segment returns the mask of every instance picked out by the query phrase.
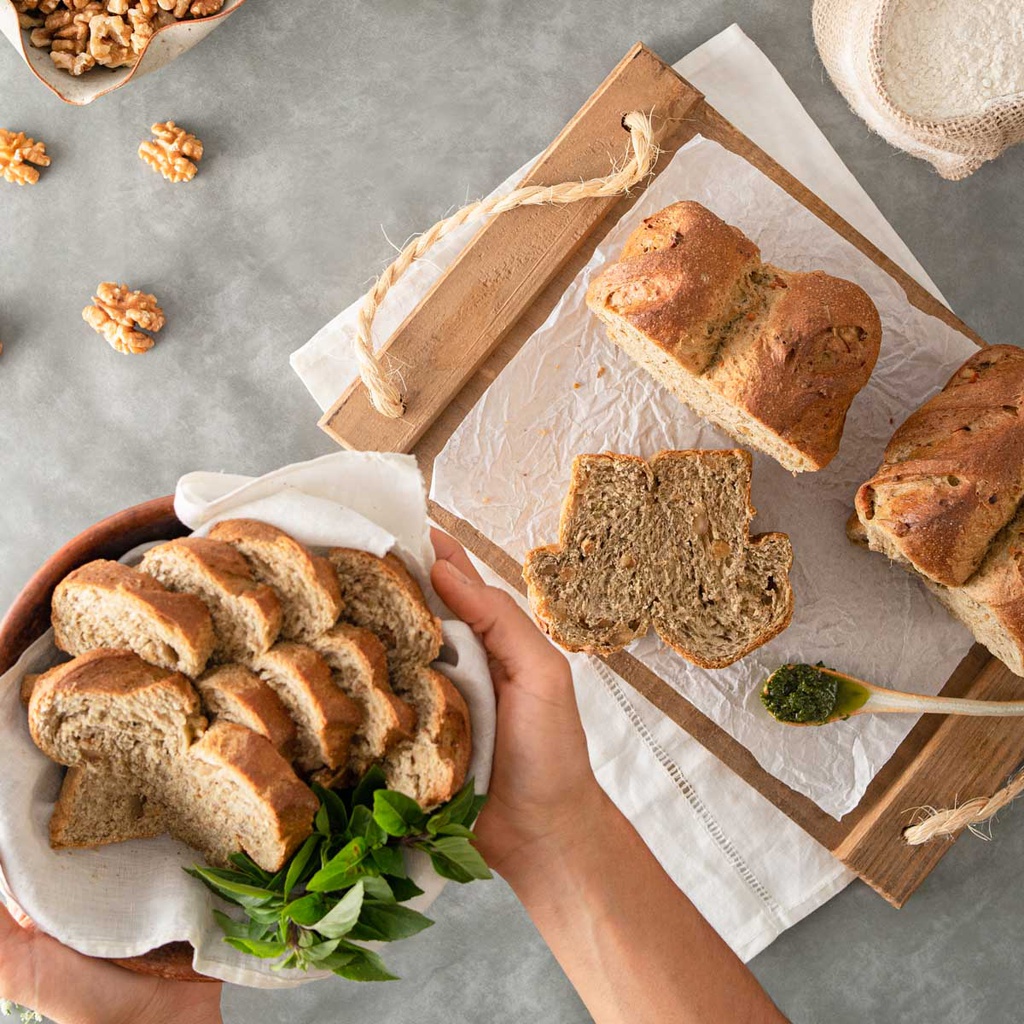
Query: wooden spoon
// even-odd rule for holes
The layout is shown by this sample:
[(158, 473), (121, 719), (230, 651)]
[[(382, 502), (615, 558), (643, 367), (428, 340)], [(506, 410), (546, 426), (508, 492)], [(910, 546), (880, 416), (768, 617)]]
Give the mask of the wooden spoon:
[(774, 671), (766, 682), (761, 694), (762, 702), (772, 716), (784, 724), (802, 726), (827, 724), (865, 713), (935, 713), (977, 716), (1024, 716), (1024, 701), (989, 701), (914, 694), (886, 689), (819, 665), (787, 664)]

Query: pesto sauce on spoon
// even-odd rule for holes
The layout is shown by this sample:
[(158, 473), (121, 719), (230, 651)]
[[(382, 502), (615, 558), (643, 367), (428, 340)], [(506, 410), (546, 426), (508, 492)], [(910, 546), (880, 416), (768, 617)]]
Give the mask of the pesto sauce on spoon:
[(805, 664), (791, 664), (782, 666), (769, 677), (761, 693), (761, 700), (768, 712), (780, 722), (796, 724), (820, 724), (845, 718), (865, 704), (869, 696), (868, 690), (851, 678), (832, 673), (820, 663), (816, 666)]

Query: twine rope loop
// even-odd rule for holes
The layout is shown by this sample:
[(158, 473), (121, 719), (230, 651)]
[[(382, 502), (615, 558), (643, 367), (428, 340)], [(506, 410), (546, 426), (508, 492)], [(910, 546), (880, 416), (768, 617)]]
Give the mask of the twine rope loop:
[(906, 842), (911, 845), (920, 845), (938, 837), (951, 837), (965, 828), (983, 838), (989, 838), (980, 828), (1024, 791), (1024, 771), (1020, 771), (1001, 789), (989, 798), (976, 798), (956, 807), (947, 809), (921, 808), (924, 816), (921, 820), (905, 829), (903, 834)]
[(482, 220), (522, 206), (565, 205), (587, 199), (612, 197), (624, 194), (650, 174), (659, 155), (649, 115), (635, 111), (627, 114), (622, 121), (630, 136), (629, 150), (623, 162), (605, 177), (545, 186), (532, 185), (516, 189), (509, 194), (471, 203), (411, 240), (380, 276), (365, 297), (359, 312), (355, 344), (360, 375), (375, 409), (387, 418), (400, 418), (404, 412), (403, 396), (396, 379), (398, 374), (375, 353), (372, 338), (372, 328), (375, 317), (387, 293), (417, 259), (424, 255), (433, 245), (470, 220)]

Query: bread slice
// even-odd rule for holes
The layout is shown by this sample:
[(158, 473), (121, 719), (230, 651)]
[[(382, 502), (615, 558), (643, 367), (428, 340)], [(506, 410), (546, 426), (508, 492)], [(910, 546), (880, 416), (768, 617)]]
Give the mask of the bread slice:
[(629, 237), (618, 262), (605, 267), (589, 284), (586, 305), (605, 323), (610, 339), (686, 404), (740, 442), (763, 450), (793, 472), (819, 470), (829, 463), (838, 450), (848, 409), (871, 375), (881, 344), (881, 321), (871, 299), (857, 284), (819, 272), (797, 273), (763, 263), (758, 248), (740, 232), (694, 201), (677, 202), (645, 220)]
[(47, 671), (36, 682), (28, 705), (28, 721), (33, 742), (51, 759), (70, 767), (102, 764), (119, 774), (145, 777), (183, 755), (208, 724), (202, 715), (198, 695), (184, 675), (158, 668), (128, 651), (98, 648)]
[(266, 738), (233, 722), (216, 721), (166, 775), (159, 796), (168, 830), (174, 837), (203, 852), (208, 863), (226, 866), (230, 854), (243, 850), (266, 871), (278, 871), (310, 833), (319, 802), (309, 788), (298, 779), (291, 766)]
[(166, 831), (163, 814), (158, 804), (148, 794), (140, 793), (131, 778), (114, 774), (104, 767), (68, 767), (49, 824), (50, 846), (55, 849), (92, 847), (158, 836)]
[(275, 588), (282, 606), (281, 638), (288, 640), (307, 640), (330, 628), (338, 619), (342, 604), (336, 577), (328, 561), (316, 555), (286, 533), (268, 524), (256, 520), (236, 519), (219, 522), (210, 531), (209, 538), (230, 544), (245, 557), (256, 579)]
[(243, 726), (268, 739), (275, 748), (287, 758), (291, 758), (297, 735), (296, 726), (276, 692), (251, 671), (242, 665), (230, 664), (217, 667), (201, 676), (195, 683), (205, 711), (211, 719), (232, 722)]
[(749, 536), (751, 456), (743, 450), (662, 452), (650, 461), (619, 454), (579, 455), (574, 461), (569, 492), (562, 510), (558, 543), (529, 552), (523, 569), (531, 606), (540, 624), (555, 641), (568, 650), (606, 654), (616, 652), (654, 626), (660, 637), (688, 660), (704, 668), (724, 668), (780, 633), (790, 623), (794, 600), (788, 577), (793, 549), (784, 533)]
[(308, 772), (324, 767), (336, 769), (347, 764), (352, 737), (361, 724), (362, 716), (358, 705), (333, 682), (331, 670), (324, 659), (310, 647), (290, 642), (281, 642), (253, 662), (253, 667), (262, 679), (278, 696), (295, 723), (297, 730), (295, 761), (299, 768)]
[(429, 610), (420, 587), (399, 559), (391, 553), (381, 558), (365, 551), (349, 548), (333, 548), (328, 551), (328, 558), (335, 568), (345, 606), (341, 616), (345, 621), (372, 631), (384, 643), (392, 676), (396, 677), (409, 670), (428, 665), (438, 657), (442, 642), (441, 623)]
[(146, 553), (140, 565), (140, 570), (156, 579), (171, 591), (193, 594), (204, 602), (212, 617), (215, 641), (211, 657), (215, 663), (245, 661), (266, 652), (277, 639), (281, 627), (282, 615), (280, 602), (274, 590), (265, 584), (255, 582), (246, 559), (229, 544), (206, 538), (189, 537), (176, 539), (153, 548)]
[(405, 793), (429, 810), (453, 797), (465, 782), (472, 747), (470, 717), (466, 703), (457, 688), (441, 673), (427, 666), (409, 670), (395, 681), (396, 690), (417, 712), (417, 726), (413, 738), (398, 745), (384, 758), (383, 767), (389, 788)]
[[(380, 640), (370, 631), (344, 623), (339, 623), (310, 642), (310, 646), (320, 654), (331, 669), (334, 683), (360, 707), (362, 720), (352, 737), (350, 757), (346, 772), (349, 779), (358, 779), (371, 764), (378, 761), (401, 740), (411, 738), (416, 725), (416, 714), (412, 707), (394, 693), (388, 679), (386, 652)], [(317, 779), (327, 786), (339, 781), (336, 775)]]
[(214, 633), (210, 615), (202, 601), (192, 595), (172, 593), (150, 576), (115, 561), (97, 560), (76, 569), (57, 585), (52, 599), (52, 621), (55, 643), (61, 650), (77, 656), (99, 647), (128, 649), (155, 665), (193, 677), (202, 672), (214, 647)]

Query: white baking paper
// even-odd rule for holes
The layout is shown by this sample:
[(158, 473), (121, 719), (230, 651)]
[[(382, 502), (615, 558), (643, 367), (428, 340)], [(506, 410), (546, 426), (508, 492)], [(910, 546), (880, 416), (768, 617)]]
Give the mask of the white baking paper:
[[(197, 853), (165, 836), (89, 850), (52, 851), (46, 833), (63, 772), (33, 745), (18, 694), (23, 674), (42, 670), (62, 660), (47, 632), (0, 681), (0, 739), (7, 756), (0, 778), (0, 859), (2, 894), (42, 929), (78, 951), (100, 957), (132, 957), (169, 942), (187, 940), (195, 947), (194, 967), (202, 974), (254, 987), (289, 987), (330, 975), (325, 972), (272, 972), (267, 964), (228, 947), (210, 911), (221, 903), (202, 885), (181, 870), (197, 862)], [(381, 554), (394, 547), (427, 590), (428, 598), (444, 620), (444, 645), (440, 667), (468, 700), (474, 739), (471, 771), (478, 791), (486, 791), (493, 750), (495, 715), (493, 691), (484, 650), (466, 624), (452, 620), (428, 584), (432, 560), (423, 479), (410, 456), (341, 452), (277, 471), (259, 479), (211, 473), (193, 473), (181, 478), (174, 503), (180, 519), (199, 532), (226, 517), (262, 518), (315, 546), (353, 546)], [(425, 894), (409, 904), (424, 911), (445, 885), (422, 857), (410, 870)], [(141, 558), (141, 548), (125, 560)], [(429, 941), (429, 934), (409, 941)]]
[(755, 240), (766, 260), (792, 270), (822, 269), (862, 285), (877, 305), (883, 321), (883, 348), (871, 381), (853, 403), (839, 455), (824, 471), (793, 476), (767, 456), (754, 454), (754, 531), (784, 530), (796, 550), (792, 575), (796, 604), (792, 625), (778, 638), (729, 668), (716, 671), (698, 669), (651, 636), (630, 645), (630, 651), (750, 750), (767, 770), (837, 818), (856, 807), (868, 784), (917, 720), (914, 716), (866, 716), (821, 729), (793, 729), (775, 723), (761, 707), (757, 692), (770, 671), (785, 662), (824, 662), (860, 677), (903, 690), (935, 693), (971, 647), (972, 639), (916, 582), (878, 556), (852, 547), (843, 531), (857, 486), (873, 473), (894, 427), (940, 386), (975, 347), (962, 335), (912, 306), (893, 279), (742, 158), (699, 136), (683, 148), (606, 238), (547, 319), (493, 383), (449, 441), (434, 465), (432, 497), (521, 561), (530, 547), (554, 541), (574, 455), (607, 450), (651, 456), (661, 449), (735, 447), (731, 439), (696, 416), (612, 345), (583, 302), (588, 281), (620, 248), (639, 220), (680, 199), (696, 199)]

